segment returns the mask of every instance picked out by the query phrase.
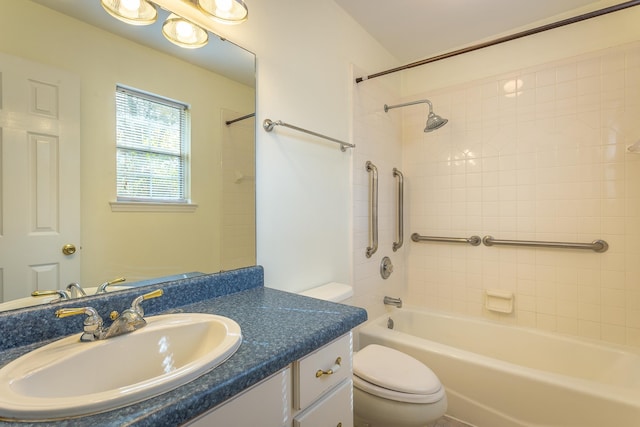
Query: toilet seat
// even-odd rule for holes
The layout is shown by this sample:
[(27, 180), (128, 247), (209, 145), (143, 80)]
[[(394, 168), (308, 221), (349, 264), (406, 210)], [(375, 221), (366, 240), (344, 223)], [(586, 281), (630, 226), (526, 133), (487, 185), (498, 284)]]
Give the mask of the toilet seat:
[(379, 397), (396, 401), (412, 403), (434, 403), (445, 397), (445, 391), (436, 375), (426, 366), (415, 358), (394, 349), (372, 343), (353, 355), (354, 386), (361, 390)]

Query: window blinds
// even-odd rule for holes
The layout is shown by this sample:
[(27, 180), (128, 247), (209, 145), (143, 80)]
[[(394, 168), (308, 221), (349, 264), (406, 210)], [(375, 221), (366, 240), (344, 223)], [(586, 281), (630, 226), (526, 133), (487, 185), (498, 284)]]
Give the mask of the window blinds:
[(186, 143), (188, 132), (188, 109), (186, 105), (122, 87), (116, 87), (116, 135), (117, 157), (117, 200), (130, 201), (177, 202), (186, 202), (188, 196), (186, 192)]

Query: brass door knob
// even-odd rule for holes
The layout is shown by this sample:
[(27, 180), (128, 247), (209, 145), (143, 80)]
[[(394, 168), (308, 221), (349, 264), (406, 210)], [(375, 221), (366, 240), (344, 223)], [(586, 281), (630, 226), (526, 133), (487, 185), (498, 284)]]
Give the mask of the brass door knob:
[(65, 244), (62, 249), (62, 253), (65, 255), (71, 255), (75, 253), (76, 252), (76, 248), (75, 245), (71, 244)]

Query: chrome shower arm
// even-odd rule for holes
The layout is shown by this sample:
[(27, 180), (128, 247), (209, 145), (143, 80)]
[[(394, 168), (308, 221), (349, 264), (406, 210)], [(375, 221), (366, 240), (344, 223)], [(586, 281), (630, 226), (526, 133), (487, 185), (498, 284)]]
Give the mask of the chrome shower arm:
[(384, 106), (384, 110), (386, 113), (390, 109), (407, 106), (425, 103), (429, 105), (429, 111), (424, 132), (431, 132), (444, 126), (448, 121), (448, 119), (443, 118), (433, 112), (433, 106), (431, 102), (427, 99), (423, 99), (406, 103), (394, 105), (390, 106), (386, 104)]
[(429, 113), (433, 113), (433, 108), (432, 103), (427, 99), (423, 99), (425, 100), (419, 100), (401, 104), (394, 105), (390, 106), (386, 104), (384, 106), (384, 111), (387, 112), (391, 109), (396, 108), (413, 105), (424, 103), (427, 103), (429, 106)]

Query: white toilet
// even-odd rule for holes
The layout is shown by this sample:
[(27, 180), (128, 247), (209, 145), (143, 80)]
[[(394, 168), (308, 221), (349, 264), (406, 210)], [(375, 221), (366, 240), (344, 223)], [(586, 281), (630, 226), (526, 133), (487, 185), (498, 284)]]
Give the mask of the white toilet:
[(353, 355), (354, 410), (355, 427), (421, 427), (428, 426), (444, 415), (447, 408), (447, 400), (445, 390), (438, 378), (428, 367), (413, 357), (394, 349), (371, 343)]
[[(445, 390), (438, 378), (428, 367), (416, 359), (395, 349), (371, 343), (353, 355), (354, 415), (355, 427), (428, 427), (445, 414), (447, 407), (447, 400)], [(336, 302), (347, 303), (353, 292), (351, 286), (337, 283), (331, 283), (300, 293), (315, 298)]]

